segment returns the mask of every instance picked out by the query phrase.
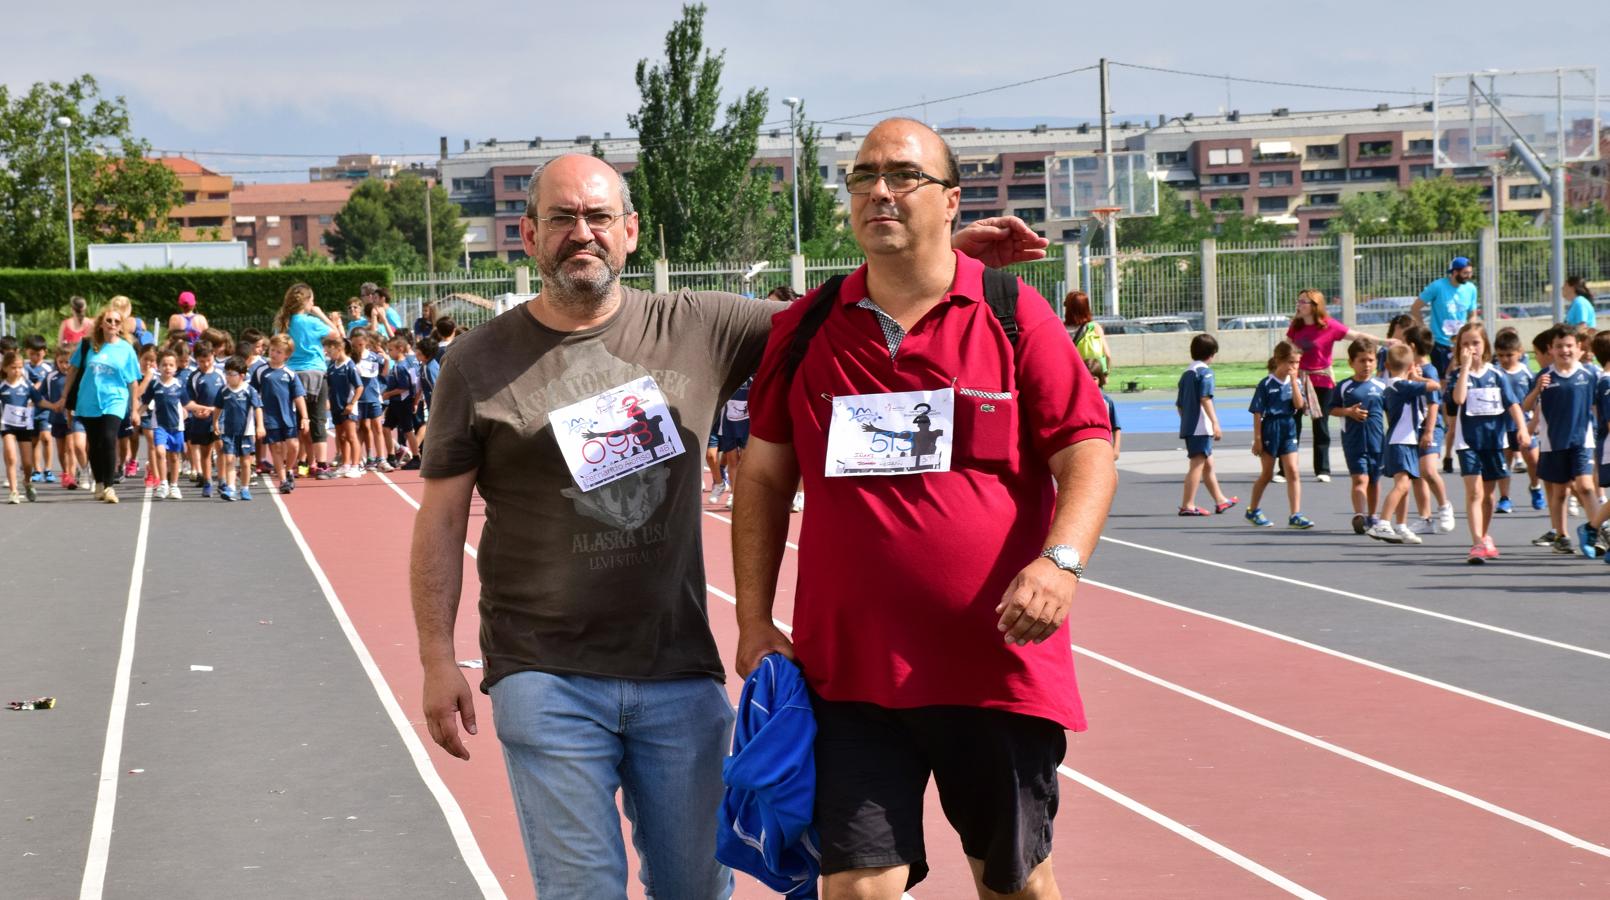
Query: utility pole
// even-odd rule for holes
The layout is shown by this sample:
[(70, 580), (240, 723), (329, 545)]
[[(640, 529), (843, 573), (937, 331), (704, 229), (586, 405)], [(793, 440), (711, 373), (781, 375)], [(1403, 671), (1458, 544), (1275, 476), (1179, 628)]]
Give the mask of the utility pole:
[(69, 234), (69, 270), (76, 270), (76, 242), (75, 238), (72, 195), (70, 146), (68, 140), (68, 130), (72, 124), (71, 118), (64, 116), (57, 118), (56, 123), (62, 132), (64, 153), (64, 162), (66, 186), (66, 206), (67, 226)]
[(799, 190), (799, 176), (797, 152), (797, 125), (795, 119), (795, 113), (803, 102), (800, 98), (788, 97), (783, 100), (790, 110), (792, 187), (793, 195), (793, 223), (794, 251), (796, 256), (801, 254)]
[(434, 250), (431, 195), (433, 191), (430, 179), (425, 178), (425, 220), (427, 245), (425, 254), (430, 285), (428, 294), (433, 302), (436, 298), (436, 291), (434, 261)]
[[(1107, 58), (1100, 58), (1100, 119), (1101, 141), (1108, 191), (1108, 195), (1103, 202), (1107, 207), (1117, 205), (1115, 175), (1110, 128), (1109, 64)], [(1113, 316), (1119, 315), (1117, 230), (1117, 214), (1112, 214), (1105, 223), (1108, 257), (1106, 269), (1108, 312)]]

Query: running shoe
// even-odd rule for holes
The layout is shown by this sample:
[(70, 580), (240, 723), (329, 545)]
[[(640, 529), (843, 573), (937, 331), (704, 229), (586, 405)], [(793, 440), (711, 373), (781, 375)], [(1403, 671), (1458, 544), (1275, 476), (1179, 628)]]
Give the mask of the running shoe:
[(58, 478), (55, 472), (51, 470), (47, 470), (44, 474), (44, 483), (58, 483)]
[(1273, 483), (1285, 483), (1286, 480), (1284, 475), (1281, 472), (1277, 471), (1272, 476)]
[(1327, 473), (1320, 473), (1315, 475), (1315, 481), (1321, 483), (1331, 483), (1331, 476)]
[(419, 470), (422, 466), (422, 459), (418, 456), (413, 456), (406, 461), (403, 465), (398, 468), (404, 471), (410, 471)]
[(1370, 538), (1390, 543), (1402, 543), (1403, 539), (1390, 523), (1383, 520), (1373, 524), (1363, 533)]
[(118, 504), (119, 500), (114, 488), (107, 485), (101, 495), (101, 499), (105, 502), (111, 504)]
[(1548, 547), (1553, 545), (1560, 536), (1559, 534), (1551, 529), (1538, 537), (1531, 540), (1531, 545), (1542, 547)]
[(1587, 523), (1578, 526), (1576, 530), (1579, 546), (1582, 554), (1589, 559), (1597, 559), (1602, 555), (1599, 545), (1600, 538), (1599, 530)]
[[(148, 469), (143, 483), (144, 487), (151, 488), (157, 486), (157, 480), (154, 474)], [(129, 476), (133, 476), (134, 472), (128, 472)]]
[(712, 487), (709, 496), (709, 505), (716, 505), (720, 503), (722, 495), (726, 488), (725, 483), (718, 483)]
[(395, 471), (396, 467), (386, 460), (382, 459), (376, 463), (376, 469), (383, 473), (387, 473)]
[(1437, 509), (1437, 530), (1442, 533), (1451, 533), (1456, 529), (1454, 514), (1454, 507), (1450, 504), (1445, 504)]
[(1529, 489), (1531, 505), (1534, 510), (1543, 510), (1546, 505), (1544, 493), (1541, 487), (1533, 487)]
[(1209, 511), (1200, 507), (1192, 506), (1190, 507), (1182, 507), (1178, 509), (1177, 514), (1180, 517), (1199, 517), (1212, 515)]
[(1511, 514), (1513, 511), (1513, 505), (1510, 499), (1506, 496), (1499, 498), (1495, 505), (1494, 514)]
[(234, 491), (227, 486), (219, 487), (218, 494), (219, 499), (223, 501), (234, 502), (236, 498)]
[(242, 501), (251, 501), (252, 499), (251, 493), (248, 486), (242, 485), (239, 494), (239, 499)]
[(1244, 514), (1244, 517), (1247, 522), (1258, 527), (1272, 527), (1272, 522), (1262, 513), (1261, 508), (1248, 509)]
[(365, 470), (360, 466), (354, 465), (352, 466), (344, 467), (344, 477), (351, 479), (363, 477)]
[(29, 481), (31, 483), (44, 483), (44, 473), (42, 472), (36, 471), (30, 474)]
[(1351, 524), (1356, 535), (1364, 535), (1369, 526), (1365, 516), (1360, 514), (1352, 515)]
[(1568, 497), (1567, 514), (1571, 517), (1583, 516), (1583, 510), (1576, 496), (1574, 494)]
[(305, 464), (299, 464), (297, 467), (297, 475), (304, 477), (309, 475), (309, 467)]
[(1231, 497), (1222, 502), (1217, 503), (1214, 510), (1215, 514), (1221, 514), (1236, 506), (1239, 502), (1239, 497)]
[(181, 500), (182, 498), (181, 488), (178, 482), (175, 482), (170, 485), (168, 495), (169, 499), (174, 500)]
[(1423, 518), (1416, 518), (1409, 522), (1405, 523), (1407, 529), (1416, 534), (1433, 534), (1437, 532), (1437, 523), (1432, 517), (1425, 517)]
[(1485, 563), (1487, 556), (1487, 550), (1484, 543), (1479, 542), (1472, 546), (1467, 555), (1467, 564), (1475, 564), (1477, 565)]
[(1553, 553), (1565, 555), (1574, 555), (1577, 551), (1572, 544), (1570, 538), (1563, 534), (1559, 534), (1556, 538), (1552, 545)]
[(21, 496), (17, 491), (13, 490), (9, 494), (8, 504), (13, 505), (19, 505), (23, 502)]
[(1403, 543), (1414, 544), (1423, 544), (1423, 538), (1408, 526), (1402, 526), (1397, 529)]
[(319, 480), (330, 480), (342, 477), (342, 471), (332, 467), (326, 467), (320, 469), (315, 476)]
[(802, 513), (804, 506), (804, 496), (803, 492), (796, 492), (791, 508), (792, 513)]
[(1288, 520), (1288, 527), (1294, 529), (1306, 530), (1314, 528), (1314, 522), (1299, 512), (1290, 516)]
[(70, 474), (63, 474), (61, 481), (62, 487), (67, 490), (76, 490), (78, 486), (78, 482), (74, 476)]
[(735, 493), (733, 489), (729, 488), (726, 495), (725, 502), (725, 508), (729, 510), (733, 509), (733, 505)]
[(168, 499), (169, 495), (169, 490), (168, 486), (165, 482), (155, 485), (154, 500), (160, 501)]
[(1490, 560), (1493, 559), (1498, 559), (1501, 555), (1491, 535), (1484, 535), (1482, 540), (1486, 551), (1486, 558)]
[(200, 488), (200, 496), (205, 499), (212, 497), (212, 484), (209, 482), (203, 482)]
[(138, 473), (139, 467), (137, 460), (131, 459), (126, 462), (124, 473), (124, 477), (128, 478), (134, 476)]

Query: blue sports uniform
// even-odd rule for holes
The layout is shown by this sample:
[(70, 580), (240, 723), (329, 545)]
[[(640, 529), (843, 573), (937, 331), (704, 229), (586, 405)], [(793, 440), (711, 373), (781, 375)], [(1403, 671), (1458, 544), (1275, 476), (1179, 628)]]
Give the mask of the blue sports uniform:
[(270, 367), (269, 361), (260, 356), (250, 361), (248, 365), (247, 380), (250, 386), (261, 392), (261, 382), (262, 376)]
[(154, 445), (170, 452), (184, 452), (183, 407), (188, 401), (188, 394), (183, 380), (176, 377), (173, 381), (165, 383), (156, 377), (147, 384), (140, 401), (151, 404), (153, 429), (152, 438)]
[(1214, 397), (1215, 377), (1213, 370), (1202, 361), (1193, 361), (1181, 374), (1177, 388), (1176, 407), (1180, 417), (1179, 437), (1185, 440), (1188, 456), (1210, 456), (1212, 452), (1212, 424), (1202, 410), (1201, 400)]
[[(216, 401), (220, 392), (225, 389), (226, 383), (223, 374), (215, 368), (209, 372), (203, 373), (198, 370), (192, 372), (186, 381), (186, 386), (191, 403), (211, 408), (216, 406)], [(187, 418), (185, 425), (185, 439), (187, 443), (206, 445), (213, 442), (214, 436), (210, 415)]]
[(385, 368), (382, 355), (372, 350), (366, 350), (361, 358), (354, 362), (361, 384), (357, 408), (357, 419), (362, 420), (380, 418), (383, 412), (381, 401), (381, 379)]
[[(1453, 446), (1458, 455), (1462, 476), (1479, 476), (1485, 481), (1497, 481), (1509, 475), (1503, 452), (1506, 445), (1506, 421), (1513, 425), (1510, 409), (1518, 405), (1523, 397), (1515, 393), (1512, 381), (1503, 371), (1486, 364), (1480, 370), (1469, 373), (1465, 403), (1455, 405), (1455, 432)], [(1450, 397), (1464, 375), (1458, 369), (1450, 374)]]
[(270, 367), (262, 373), (259, 391), (264, 417), (266, 436), (263, 443), (272, 444), (287, 441), (296, 437), (300, 427), (300, 421), (295, 406), (294, 399), (305, 396), (305, 389), (300, 380), (286, 367), (275, 368)]
[(385, 391), (404, 391), (401, 395), (391, 397), (385, 401), (385, 416), (383, 424), (384, 428), (408, 431), (413, 431), (413, 409), (415, 402), (415, 388), (413, 374), (406, 365), (397, 361), (383, 378)]
[[(54, 368), (46, 378), (41, 393), (44, 400), (54, 404), (61, 401), (64, 395), (68, 378), (66, 374)], [(65, 409), (48, 411), (48, 421), (52, 436), (59, 439), (65, 437), (69, 432)]]
[[(1500, 370), (1509, 381), (1516, 396), (1522, 398), (1529, 394), (1534, 380), (1534, 373), (1523, 364), (1516, 371)], [(1512, 436), (1517, 433), (1516, 424), (1509, 419), (1506, 423), (1506, 433)], [(1512, 437), (1509, 447), (1514, 448), (1514, 441)]]
[(1552, 365), (1539, 373), (1539, 380), (1547, 373), (1550, 380), (1548, 386), (1540, 391), (1537, 405), (1538, 419), (1537, 435), (1539, 455), (1538, 477), (1545, 482), (1561, 484), (1568, 483), (1575, 478), (1592, 472), (1593, 462), (1594, 436), (1590, 425), (1597, 377), (1585, 367), (1578, 365), (1567, 375)]
[(1290, 380), (1282, 381), (1271, 374), (1264, 377), (1256, 387), (1249, 406), (1249, 412), (1261, 415), (1260, 436), (1264, 452), (1277, 456), (1298, 452), (1298, 444), (1295, 418), (1294, 387)]
[(1338, 383), (1331, 396), (1331, 411), (1345, 409), (1357, 405), (1369, 416), (1362, 422), (1344, 418), (1341, 437), (1344, 456), (1350, 475), (1366, 475), (1373, 480), (1382, 475), (1385, 433), (1385, 400), (1386, 384), (1375, 377), (1362, 381), (1350, 377)]
[(330, 362), (327, 367), (326, 380), (329, 397), (331, 418), (337, 425), (348, 420), (348, 409), (361, 384), (355, 365), (351, 359), (347, 358), (340, 363)]
[(753, 376), (743, 382), (724, 405), (722, 415), (723, 419), (718, 449), (723, 453), (747, 447), (749, 434), (749, 394), (753, 379)]
[(249, 456), (254, 453), (255, 417), (251, 411), (263, 407), (262, 398), (256, 389), (247, 384), (243, 384), (239, 390), (227, 388), (217, 396), (217, 429), (224, 454), (232, 456)]
[(1121, 431), (1121, 427), (1114, 403), (1110, 397), (1103, 393), (1103, 398), (1108, 412), (1110, 428), (1114, 435)]
[[(15, 384), (0, 382), (0, 431), (7, 435), (12, 435), (25, 442), (32, 442), (36, 436), (35, 426), (37, 405), (44, 397), (25, 377)], [(20, 490), (20, 487), (13, 485), (13, 491)]]
[(1610, 438), (1610, 409), (1610, 372), (1600, 374), (1595, 386), (1594, 405), (1596, 424), (1596, 437), (1601, 453), (1598, 468), (1598, 482), (1600, 487), (1610, 487)]
[[(45, 386), (46, 381), (54, 371), (54, 367), (46, 360), (37, 365), (24, 361), (24, 376), (26, 381), (44, 396)], [(42, 434), (50, 430), (50, 410), (44, 408), (36, 404), (34, 429)]]
[(1384, 390), (1384, 406), (1386, 430), (1386, 441), (1383, 451), (1383, 474), (1390, 477), (1403, 472), (1412, 478), (1420, 478), (1420, 439), (1427, 409), (1426, 399), (1432, 388), (1430, 384), (1402, 379), (1391, 379)]
[(1439, 454), (1445, 438), (1446, 428), (1440, 412), (1452, 412), (1451, 408), (1444, 408), (1442, 404), (1446, 396), (1441, 387), (1441, 377), (1439, 368), (1434, 363), (1421, 363), (1420, 368), (1421, 374), (1428, 381), (1425, 402), (1424, 414), (1435, 418), (1432, 443), (1430, 447), (1423, 450), (1422, 455)]

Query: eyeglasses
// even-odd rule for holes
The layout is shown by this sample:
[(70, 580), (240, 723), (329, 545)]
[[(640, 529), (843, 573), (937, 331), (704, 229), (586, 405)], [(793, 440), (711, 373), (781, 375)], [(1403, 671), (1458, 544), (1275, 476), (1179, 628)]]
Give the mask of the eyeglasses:
[(955, 186), (949, 182), (918, 170), (904, 169), (885, 172), (857, 171), (848, 173), (845, 178), (845, 187), (850, 194), (868, 194), (873, 190), (877, 182), (881, 179), (890, 193), (903, 194), (909, 193), (929, 183), (938, 184), (946, 188)]
[(123, 320), (120, 318), (108, 318), (104, 320), (104, 325), (121, 325)]
[(578, 220), (585, 222), (589, 230), (595, 232), (607, 231), (618, 221), (624, 218), (626, 214), (617, 214), (601, 211), (588, 213), (583, 216), (572, 214), (558, 214), (546, 217), (532, 216), (533, 220), (561, 232), (569, 232), (574, 228)]

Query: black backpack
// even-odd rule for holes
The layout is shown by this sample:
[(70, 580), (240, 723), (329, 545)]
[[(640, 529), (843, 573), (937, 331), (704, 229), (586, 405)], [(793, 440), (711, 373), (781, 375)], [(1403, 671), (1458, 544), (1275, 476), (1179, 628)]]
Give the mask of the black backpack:
[[(783, 367), (785, 383), (790, 383), (802, 362), (811, 340), (829, 315), (847, 275), (837, 275), (824, 283), (803, 315), (792, 339)], [(992, 268), (985, 268), (983, 274), (984, 298), (1005, 333), (1010, 346), (1015, 347), (1019, 332), (1016, 317), (1018, 293), (1018, 278), (1011, 273)]]

